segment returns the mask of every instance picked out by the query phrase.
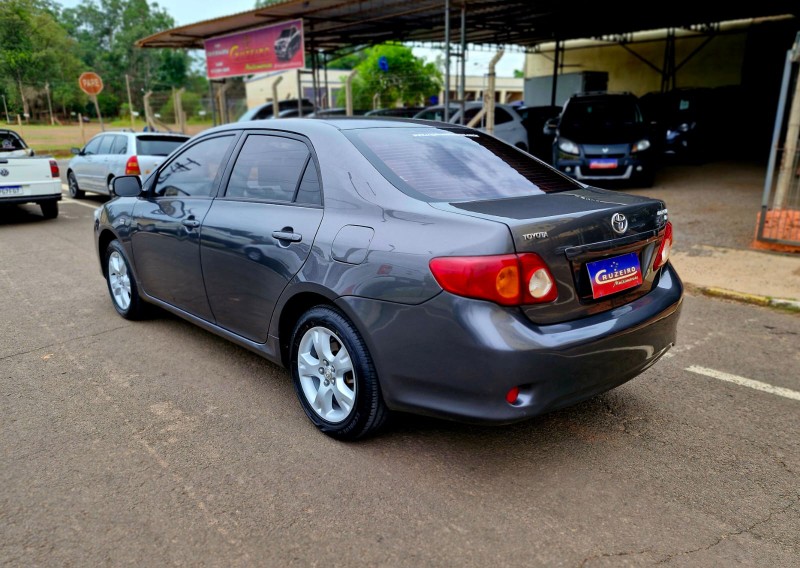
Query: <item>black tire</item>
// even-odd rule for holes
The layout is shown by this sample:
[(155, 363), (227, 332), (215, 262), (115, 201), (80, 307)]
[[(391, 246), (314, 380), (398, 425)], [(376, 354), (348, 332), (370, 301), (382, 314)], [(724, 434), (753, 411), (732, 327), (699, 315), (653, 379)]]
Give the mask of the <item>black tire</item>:
[(85, 192), (79, 188), (76, 177), (72, 171), (68, 171), (67, 178), (70, 198), (71, 197), (75, 199), (80, 199), (85, 196)]
[[(297, 322), (292, 333), (290, 347), (290, 369), (297, 396), (307, 416), (323, 433), (340, 440), (355, 440), (374, 433), (383, 425), (388, 417), (389, 412), (383, 400), (376, 371), (371, 357), (363, 339), (353, 324), (339, 311), (333, 307), (322, 305), (308, 310)], [(352, 364), (355, 401), (347, 417), (338, 422), (331, 422), (323, 418), (311, 405), (303, 390), (298, 364), (298, 356), (301, 342), (306, 332), (316, 327), (324, 328), (339, 338), (350, 357)]]
[(41, 210), (42, 214), (45, 219), (54, 219), (58, 217), (59, 212), (58, 201), (54, 200), (49, 201), (44, 201), (39, 203)]
[[(141, 299), (138, 293), (138, 289), (135, 278), (123, 247), (118, 240), (113, 240), (108, 246), (104, 254), (104, 260), (103, 269), (112, 303), (117, 312), (124, 318), (130, 320), (140, 320), (147, 316), (147, 305)], [(129, 301), (127, 306), (115, 295), (115, 291), (112, 286), (112, 272), (115, 269), (109, 264), (116, 253), (115, 259), (118, 258), (124, 265), (125, 272), (128, 276), (128, 282), (130, 294)], [(127, 295), (123, 293), (123, 297)]]

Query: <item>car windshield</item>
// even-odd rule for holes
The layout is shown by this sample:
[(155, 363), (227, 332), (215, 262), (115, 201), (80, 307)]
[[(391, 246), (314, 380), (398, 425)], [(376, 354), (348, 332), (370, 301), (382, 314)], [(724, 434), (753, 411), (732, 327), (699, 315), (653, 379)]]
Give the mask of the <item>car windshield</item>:
[(292, 33), (292, 29), (290, 28), (289, 28), (282, 30), (282, 31), (279, 37), (281, 38), (285, 38), (290, 37)]
[(425, 201), (474, 201), (527, 196), (580, 188), (577, 183), (546, 166), (534, 158), (490, 136), (464, 129), (402, 128), (376, 128), (345, 131), (347, 137), (384, 177), (406, 194)]
[(175, 149), (183, 144), (188, 138), (181, 138), (161, 136), (150, 136), (146, 137), (137, 137), (137, 155), (163, 156), (167, 156)]
[(565, 110), (561, 123), (572, 128), (611, 129), (642, 123), (642, 117), (638, 106), (632, 98), (612, 97), (584, 100), (579, 99), (570, 101)]

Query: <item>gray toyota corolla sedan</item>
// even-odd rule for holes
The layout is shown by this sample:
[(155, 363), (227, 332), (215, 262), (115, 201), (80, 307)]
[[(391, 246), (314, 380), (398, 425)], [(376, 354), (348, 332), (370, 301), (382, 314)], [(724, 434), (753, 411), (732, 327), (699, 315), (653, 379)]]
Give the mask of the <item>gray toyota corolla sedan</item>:
[(125, 319), (141, 318), (152, 303), (289, 368), (300, 403), (311, 421), (325, 433), (340, 439), (356, 439), (379, 428), (390, 411), (405, 411), (475, 422), (509, 423), (567, 406), (624, 383), (652, 365), (674, 344), (683, 287), (669, 260), (673, 232), (662, 201), (583, 186), (517, 149), (479, 131), (443, 123), (370, 119), (288, 120), (238, 123), (205, 131), (174, 152), (143, 184), (134, 175), (115, 179), (116, 197), (98, 210), (95, 226), (96, 244), (114, 307)]

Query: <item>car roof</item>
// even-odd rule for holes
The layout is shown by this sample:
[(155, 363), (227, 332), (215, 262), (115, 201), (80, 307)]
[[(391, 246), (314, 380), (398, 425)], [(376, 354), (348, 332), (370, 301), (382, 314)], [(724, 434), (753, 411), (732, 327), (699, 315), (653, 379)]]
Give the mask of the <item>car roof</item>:
[(288, 118), (273, 120), (257, 120), (227, 124), (206, 130), (203, 134), (245, 129), (257, 129), (279, 131), (294, 133), (310, 136), (323, 133), (332, 129), (343, 131), (376, 128), (452, 128), (457, 125), (441, 122), (409, 118), (379, 117), (359, 117), (323, 117), (310, 119), (306, 118)]

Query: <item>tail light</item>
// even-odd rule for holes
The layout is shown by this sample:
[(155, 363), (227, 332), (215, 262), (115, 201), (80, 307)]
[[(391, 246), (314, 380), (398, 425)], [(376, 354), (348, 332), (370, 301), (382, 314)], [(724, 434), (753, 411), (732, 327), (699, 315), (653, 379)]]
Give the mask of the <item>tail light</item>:
[(127, 161), (125, 168), (125, 175), (141, 175), (141, 172), (137, 156), (133, 154)]
[(54, 178), (58, 178), (60, 177), (60, 173), (58, 165), (56, 161), (55, 160), (51, 160), (49, 161), (51, 177)]
[(667, 222), (665, 229), (665, 233), (656, 255), (654, 263), (654, 269), (657, 270), (666, 264), (669, 259), (673, 242), (673, 231), (671, 222)]
[(457, 295), (491, 301), (505, 306), (550, 302), (557, 298), (557, 286), (545, 262), (535, 253), (471, 257), (441, 257), (430, 260), (430, 269), (438, 283), (445, 290)]

